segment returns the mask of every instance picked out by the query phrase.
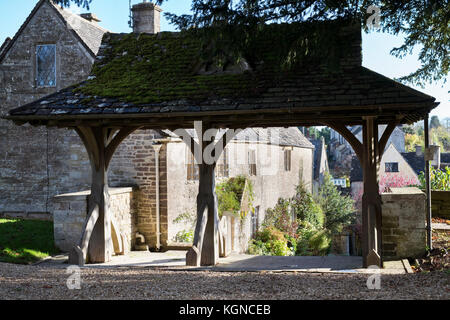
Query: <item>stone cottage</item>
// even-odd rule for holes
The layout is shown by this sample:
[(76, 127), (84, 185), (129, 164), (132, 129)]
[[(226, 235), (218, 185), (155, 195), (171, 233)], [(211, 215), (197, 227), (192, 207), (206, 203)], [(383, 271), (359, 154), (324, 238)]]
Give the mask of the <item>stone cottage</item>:
[[(46, 0), (40, 0), (12, 39), (8, 38), (1, 47), (0, 54), (0, 116), (6, 115), (9, 110), (40, 98), (84, 80), (88, 77), (106, 30), (98, 25), (99, 19), (92, 14), (76, 15)], [(83, 145), (76, 134), (66, 130), (38, 128), (30, 126), (19, 128), (0, 118), (0, 215), (15, 216), (46, 216), (51, 210), (51, 199), (55, 194), (89, 186), (89, 176), (81, 169), (89, 163)]]
[[(55, 225), (55, 239), (62, 249), (67, 250), (77, 242), (85, 220), (86, 194), (78, 191), (88, 189), (90, 184), (89, 160), (82, 142), (76, 133), (67, 130), (16, 126), (4, 120), (0, 120), (0, 193), (0, 215), (12, 217), (53, 218)], [(181, 227), (172, 222), (178, 215), (192, 209), (191, 205), (196, 203), (191, 198), (196, 195), (196, 185), (195, 166), (187, 165), (186, 146), (167, 132), (148, 130), (138, 130), (125, 140), (114, 155), (110, 166), (109, 181), (112, 188), (112, 210), (122, 233), (127, 236), (129, 246), (134, 245), (137, 231), (151, 248), (163, 249), (171, 246), (175, 235)], [(75, 14), (56, 5), (51, 0), (40, 0), (14, 37), (5, 41), (0, 51), (0, 116), (6, 115), (9, 110), (43, 97), (87, 79), (101, 44), (103, 36), (107, 31), (97, 24), (101, 21), (93, 14)], [(291, 196), (300, 180), (310, 186), (312, 182), (312, 161), (313, 147), (296, 128), (282, 129), (280, 142), (273, 141), (268, 130), (258, 129), (247, 130), (230, 144), (227, 152), (232, 154), (242, 149), (242, 159), (227, 158), (219, 171), (224, 178), (242, 174), (248, 175), (255, 187), (255, 211), (247, 225), (247, 238), (262, 221), (266, 209), (275, 205), (278, 198)], [(159, 16), (162, 9), (148, 2), (133, 6), (133, 27), (135, 32), (159, 33)], [(262, 153), (267, 146), (280, 162), (280, 167), (271, 175), (261, 174), (265, 158)]]

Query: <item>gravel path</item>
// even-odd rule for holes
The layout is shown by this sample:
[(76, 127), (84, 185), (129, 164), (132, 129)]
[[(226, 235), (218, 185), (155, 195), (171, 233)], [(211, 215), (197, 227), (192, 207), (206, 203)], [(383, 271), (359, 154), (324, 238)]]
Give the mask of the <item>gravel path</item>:
[(353, 274), (283, 273), (242, 273), (173, 271), (138, 268), (92, 269), (93, 268), (81, 269), (81, 290), (69, 290), (65, 284), (69, 275), (64, 267), (25, 266), (0, 263), (0, 299), (119, 299), (237, 299), (344, 299), (450, 299), (450, 273), (438, 272), (419, 274), (391, 275), (381, 275), (381, 290), (369, 290), (365, 284), (369, 275)]

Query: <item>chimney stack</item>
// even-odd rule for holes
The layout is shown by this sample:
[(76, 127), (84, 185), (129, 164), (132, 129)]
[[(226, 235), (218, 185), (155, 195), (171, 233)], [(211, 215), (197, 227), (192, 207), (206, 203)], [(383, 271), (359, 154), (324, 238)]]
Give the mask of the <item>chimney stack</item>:
[(417, 156), (419, 157), (423, 155), (422, 146), (417, 145), (416, 148), (416, 156)]
[(133, 33), (144, 33), (155, 34), (160, 32), (160, 14), (163, 10), (158, 6), (150, 2), (145, 1), (143, 2), (132, 6), (132, 11)]
[(431, 165), (439, 169), (441, 165), (441, 157), (440, 146), (436, 145), (431, 145), (430, 148), (431, 151), (430, 151), (433, 155), (433, 160), (431, 161)]
[(92, 13), (84, 13), (79, 15), (86, 20), (87, 20), (95, 24), (102, 21), (94, 14)]

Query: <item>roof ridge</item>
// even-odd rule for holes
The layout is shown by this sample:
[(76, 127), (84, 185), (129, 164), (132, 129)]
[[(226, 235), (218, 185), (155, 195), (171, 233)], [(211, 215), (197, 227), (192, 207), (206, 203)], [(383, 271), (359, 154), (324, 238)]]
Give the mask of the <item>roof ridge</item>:
[[(49, 4), (55, 11), (64, 22), (69, 23), (64, 17), (60, 10), (59, 6), (51, 0), (39, 0), (31, 12), (27, 17), (13, 37), (5, 46), (5, 42), (0, 51), (0, 62), (1, 64), (7, 53), (16, 41), (28, 24), (44, 3)], [(71, 31), (75, 36), (85, 47), (93, 58), (95, 58), (96, 54), (90, 47), (79, 33), (71, 26)], [(81, 17), (80, 18), (84, 20), (83, 22), (100, 30), (104, 32), (108, 32), (108, 30), (101, 27), (92, 23)], [(74, 16), (79, 16), (69, 10), (64, 11), (67, 12)]]
[[(87, 24), (100, 30), (104, 32), (109, 32), (111, 31), (102, 27), (96, 23), (94, 23), (80, 16), (79, 14), (75, 13), (69, 9), (62, 7), (54, 3), (50, 0), (50, 2), (58, 11), (62, 11), (69, 14), (74, 17), (78, 19), (83, 23)], [(71, 22), (66, 20), (68, 19), (65, 19), (69, 24)]]
[(14, 36), (0, 53), (0, 63), (2, 62), (7, 53), (19, 36), (25, 28), (26, 26), (35, 14), (45, 1), (49, 1), (47, 0), (40, 0), (35, 6), (31, 12), (22, 24), (19, 29), (15, 34)]

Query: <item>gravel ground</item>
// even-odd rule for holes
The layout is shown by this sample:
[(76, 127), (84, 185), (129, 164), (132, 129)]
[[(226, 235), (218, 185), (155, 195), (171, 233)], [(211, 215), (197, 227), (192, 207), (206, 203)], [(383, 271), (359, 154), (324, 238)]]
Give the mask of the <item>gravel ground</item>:
[(81, 270), (81, 290), (69, 290), (66, 285), (69, 275), (63, 267), (24, 266), (0, 263), (0, 299), (35, 299), (44, 300), (67, 299), (165, 299), (187, 299), (194, 300), (217, 299), (233, 300), (250, 299), (260, 300), (275, 299), (388, 299), (450, 299), (450, 274), (446, 272), (437, 272), (418, 274), (392, 275), (381, 275), (381, 290), (368, 290), (366, 284), (368, 275), (354, 274), (284, 273), (242, 273), (174, 271), (138, 268), (95, 269), (89, 268)]

